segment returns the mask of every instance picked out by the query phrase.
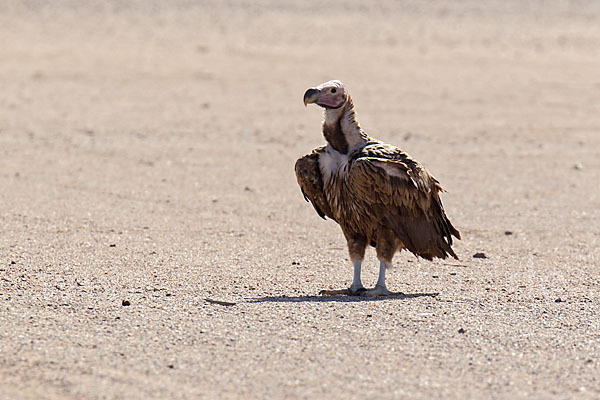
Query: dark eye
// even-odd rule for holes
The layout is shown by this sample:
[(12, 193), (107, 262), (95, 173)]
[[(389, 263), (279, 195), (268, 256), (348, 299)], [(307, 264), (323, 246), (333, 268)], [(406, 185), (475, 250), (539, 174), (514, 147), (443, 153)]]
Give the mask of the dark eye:
[(332, 88), (331, 91), (332, 94), (335, 94), (336, 93), (336, 89), (334, 88)]

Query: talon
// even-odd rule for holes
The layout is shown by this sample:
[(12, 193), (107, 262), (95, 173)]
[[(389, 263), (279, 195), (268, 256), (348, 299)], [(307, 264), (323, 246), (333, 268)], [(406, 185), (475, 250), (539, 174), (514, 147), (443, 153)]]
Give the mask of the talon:
[(367, 289), (363, 287), (359, 287), (361, 288), (355, 289), (350, 288), (348, 289), (350, 297), (351, 296), (362, 296), (367, 290)]

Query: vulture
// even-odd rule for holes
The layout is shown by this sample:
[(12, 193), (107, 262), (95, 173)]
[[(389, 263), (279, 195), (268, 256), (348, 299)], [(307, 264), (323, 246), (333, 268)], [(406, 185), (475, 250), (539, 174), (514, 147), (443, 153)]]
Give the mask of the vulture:
[[(333, 219), (341, 228), (346, 240), (354, 271), (352, 284), (348, 289), (320, 291), (324, 295), (350, 295), (377, 296), (397, 294), (388, 290), (385, 283), (385, 270), (391, 268), (394, 253), (405, 249), (417, 256), (428, 260), (451, 257), (458, 258), (452, 248), (453, 236), (460, 240), (460, 233), (452, 224), (446, 215), (439, 196), (444, 190), (437, 179), (430, 174), (423, 166), (399, 148), (370, 137), (361, 128), (356, 118), (353, 101), (341, 81), (333, 80), (306, 90), (303, 98), (304, 104), (315, 104), (325, 109), (322, 130), (327, 145), (318, 147), (308, 154), (298, 159), (295, 166), (297, 180), (305, 199), (310, 202), (320, 217)], [(368, 245), (375, 247), (380, 264), (378, 281), (373, 289), (366, 290), (361, 281), (361, 265)]]

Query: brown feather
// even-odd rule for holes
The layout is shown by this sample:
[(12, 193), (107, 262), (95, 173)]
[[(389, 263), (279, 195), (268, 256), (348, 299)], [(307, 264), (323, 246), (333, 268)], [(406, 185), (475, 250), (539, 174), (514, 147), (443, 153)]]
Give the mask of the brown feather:
[(378, 141), (367, 136), (356, 121), (352, 101), (349, 97), (335, 122), (330, 121), (323, 124), (323, 134), (330, 145), (317, 148), (297, 161), (295, 169), (298, 182), (306, 199), (310, 201), (317, 212), (323, 218), (328, 217), (339, 223), (348, 241), (351, 257), (361, 257), (360, 246), (376, 245), (378, 256), (390, 261), (397, 250), (407, 249), (417, 256), (430, 260), (434, 258), (458, 257), (452, 249), (452, 235), (460, 240), (460, 234), (446, 216), (438, 194), (444, 190), (436, 179), (422, 166), (399, 148)]
[[(423, 167), (404, 152), (393, 146), (381, 143), (373, 143), (366, 146), (354, 155), (353, 160), (346, 177), (350, 193), (354, 195), (354, 202), (364, 203), (363, 207), (368, 214), (375, 215), (379, 223), (395, 232), (399, 239), (409, 251), (428, 260), (434, 257), (446, 258), (448, 254), (456, 258), (456, 254), (451, 248), (452, 236), (461, 237), (445, 215), (438, 193), (442, 190), (439, 184)], [(365, 230), (364, 226), (357, 229)]]
[(323, 146), (313, 150), (312, 152), (298, 159), (295, 165), (295, 169), (297, 180), (306, 201), (310, 201), (313, 206), (320, 217), (324, 219), (327, 217), (334, 219), (333, 214), (324, 193), (323, 182), (318, 162), (319, 154), (325, 146)]

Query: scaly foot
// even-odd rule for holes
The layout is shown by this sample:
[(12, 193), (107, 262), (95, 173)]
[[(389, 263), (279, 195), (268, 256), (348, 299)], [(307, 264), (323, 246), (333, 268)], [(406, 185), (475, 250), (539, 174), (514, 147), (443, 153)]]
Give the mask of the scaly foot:
[(401, 292), (393, 292), (389, 291), (385, 286), (376, 285), (374, 289), (364, 290), (366, 291), (362, 292), (361, 296), (371, 297), (384, 296), (391, 296), (398, 295), (398, 296), (405, 295)]

